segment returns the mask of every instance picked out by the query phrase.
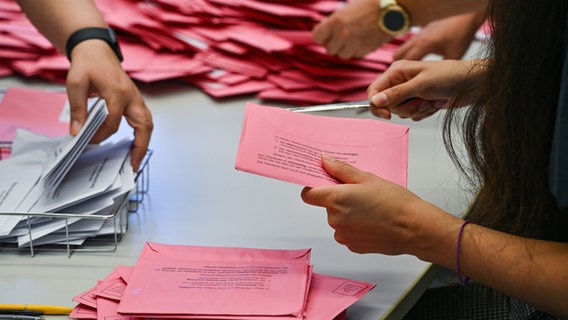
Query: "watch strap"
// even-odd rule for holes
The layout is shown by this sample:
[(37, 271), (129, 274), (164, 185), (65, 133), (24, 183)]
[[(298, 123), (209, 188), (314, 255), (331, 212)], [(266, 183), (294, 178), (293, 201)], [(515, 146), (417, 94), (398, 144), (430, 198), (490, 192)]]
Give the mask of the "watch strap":
[(108, 43), (111, 48), (115, 53), (119, 61), (122, 62), (123, 60), (123, 56), (119, 46), (118, 41), (114, 32), (111, 28), (95, 27), (86, 27), (78, 30), (72, 33), (68, 39), (66, 45), (66, 53), (67, 57), (71, 62), (71, 53), (75, 46), (79, 44), (80, 42), (91, 39), (99, 39), (103, 40)]
[(379, 0), (380, 6), (381, 9), (391, 5), (395, 5), (397, 4), (396, 0)]

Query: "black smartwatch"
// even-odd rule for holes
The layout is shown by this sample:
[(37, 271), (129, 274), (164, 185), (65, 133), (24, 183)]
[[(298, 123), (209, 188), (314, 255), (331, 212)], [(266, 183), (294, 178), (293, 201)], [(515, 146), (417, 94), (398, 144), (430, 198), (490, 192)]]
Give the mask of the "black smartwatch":
[(378, 25), (384, 32), (392, 36), (396, 36), (401, 35), (409, 31), (410, 27), (410, 17), (407, 10), (402, 6), (398, 4), (396, 0), (380, 0), (380, 8)]
[(106, 41), (115, 53), (120, 62), (124, 60), (119, 46), (118, 41), (114, 32), (111, 28), (95, 27), (89, 27), (87, 28), (79, 29), (72, 34), (67, 41), (66, 46), (66, 53), (70, 62), (71, 60), (71, 53), (74, 47), (81, 42), (86, 40), (93, 39), (100, 39)]

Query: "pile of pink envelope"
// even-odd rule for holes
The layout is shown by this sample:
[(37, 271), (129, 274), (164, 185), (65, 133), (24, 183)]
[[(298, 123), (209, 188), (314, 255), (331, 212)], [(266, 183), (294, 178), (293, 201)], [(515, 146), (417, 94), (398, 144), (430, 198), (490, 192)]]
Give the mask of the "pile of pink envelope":
[(318, 274), (313, 272), (313, 267), (310, 263), (311, 249), (285, 250), (171, 245), (147, 242), (134, 267), (117, 266), (106, 278), (100, 281), (92, 288), (72, 298), (78, 303), (69, 318), (82, 319), (131, 319), (142, 318), (169, 319), (173, 318), (188, 319), (273, 319), (292, 320), (296, 319), (323, 320), (343, 319), (348, 308), (376, 286), (370, 283)]
[[(344, 60), (327, 55), (325, 48), (313, 41), (311, 33), (313, 26), (337, 9), (344, 2), (337, 0), (266, 1), (262, 0), (94, 0), (108, 22), (116, 30), (125, 59), (122, 66), (134, 80), (147, 83), (171, 79), (178, 79), (198, 87), (211, 96), (221, 98), (245, 94), (256, 94), (259, 99), (307, 104), (312, 104), (366, 99), (366, 88), (392, 61), (392, 53), (405, 38), (398, 38), (362, 59)], [(0, 35), (0, 76), (14, 73), (63, 83), (69, 63), (65, 57), (57, 52), (47, 40), (41, 36), (24, 16), (13, 0), (0, 0), (0, 21), (3, 31)]]

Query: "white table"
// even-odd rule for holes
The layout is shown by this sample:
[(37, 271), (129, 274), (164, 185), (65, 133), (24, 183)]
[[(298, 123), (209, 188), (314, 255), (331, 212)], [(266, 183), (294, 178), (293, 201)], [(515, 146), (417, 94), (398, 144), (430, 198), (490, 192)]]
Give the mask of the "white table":
[[(377, 287), (349, 309), (347, 319), (374, 320), (381, 318), (400, 319), (430, 283), (435, 272), (429, 272), (430, 265), (411, 256), (386, 256), (375, 254), (360, 255), (351, 252), (334, 241), (332, 229), (328, 226), (324, 209), (307, 205), (300, 200), (300, 186), (234, 170), (234, 164), (238, 145), (245, 101), (256, 101), (251, 96), (221, 101), (215, 101), (197, 90), (184, 84), (169, 82), (141, 87), (148, 105), (153, 112), (155, 128), (151, 144), (154, 153), (150, 161), (150, 190), (138, 212), (129, 216), (129, 229), (116, 251), (108, 253), (75, 253), (69, 258), (64, 254), (42, 252), (31, 258), (29, 251), (15, 252), (0, 251), (0, 303), (31, 303), (75, 306), (71, 298), (94, 285), (118, 265), (134, 265), (145, 241), (175, 244), (249, 247), (283, 249), (312, 248), (312, 260), (314, 272), (376, 283)], [(453, 164), (449, 161), (442, 143), (439, 116), (417, 123), (396, 119), (391, 121), (411, 126), (408, 188), (420, 196), (451, 212), (460, 212), (465, 206), (467, 198), (456, 190), (459, 184)], [(16, 85), (32, 87), (52, 87), (52, 84), (13, 77), (0, 80), (0, 88)], [(334, 115), (349, 116), (367, 116), (344, 111)]]

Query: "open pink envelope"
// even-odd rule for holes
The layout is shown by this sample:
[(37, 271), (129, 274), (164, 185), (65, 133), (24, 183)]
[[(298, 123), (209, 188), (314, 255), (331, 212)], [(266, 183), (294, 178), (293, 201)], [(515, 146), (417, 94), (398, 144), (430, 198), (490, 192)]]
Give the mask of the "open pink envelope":
[(136, 264), (120, 302), (118, 312), (122, 314), (158, 317), (200, 316), (204, 318), (219, 315), (240, 317), (245, 316), (283, 316), (289, 318), (302, 318), (307, 297), (308, 288), (311, 278), (311, 267), (309, 263), (309, 249), (299, 250), (273, 250), (238, 248), (214, 248), (171, 246), (148, 243)]
[(321, 164), (321, 156), (325, 154), (350, 164), (362, 170), (370, 172), (405, 187), (407, 182), (408, 144), (408, 127), (379, 120), (346, 118), (319, 116), (302, 113), (295, 113), (281, 108), (260, 106), (252, 103), (247, 103), (243, 123), (240, 142), (236, 162), (236, 169), (306, 186), (315, 187), (340, 183), (325, 172)]

